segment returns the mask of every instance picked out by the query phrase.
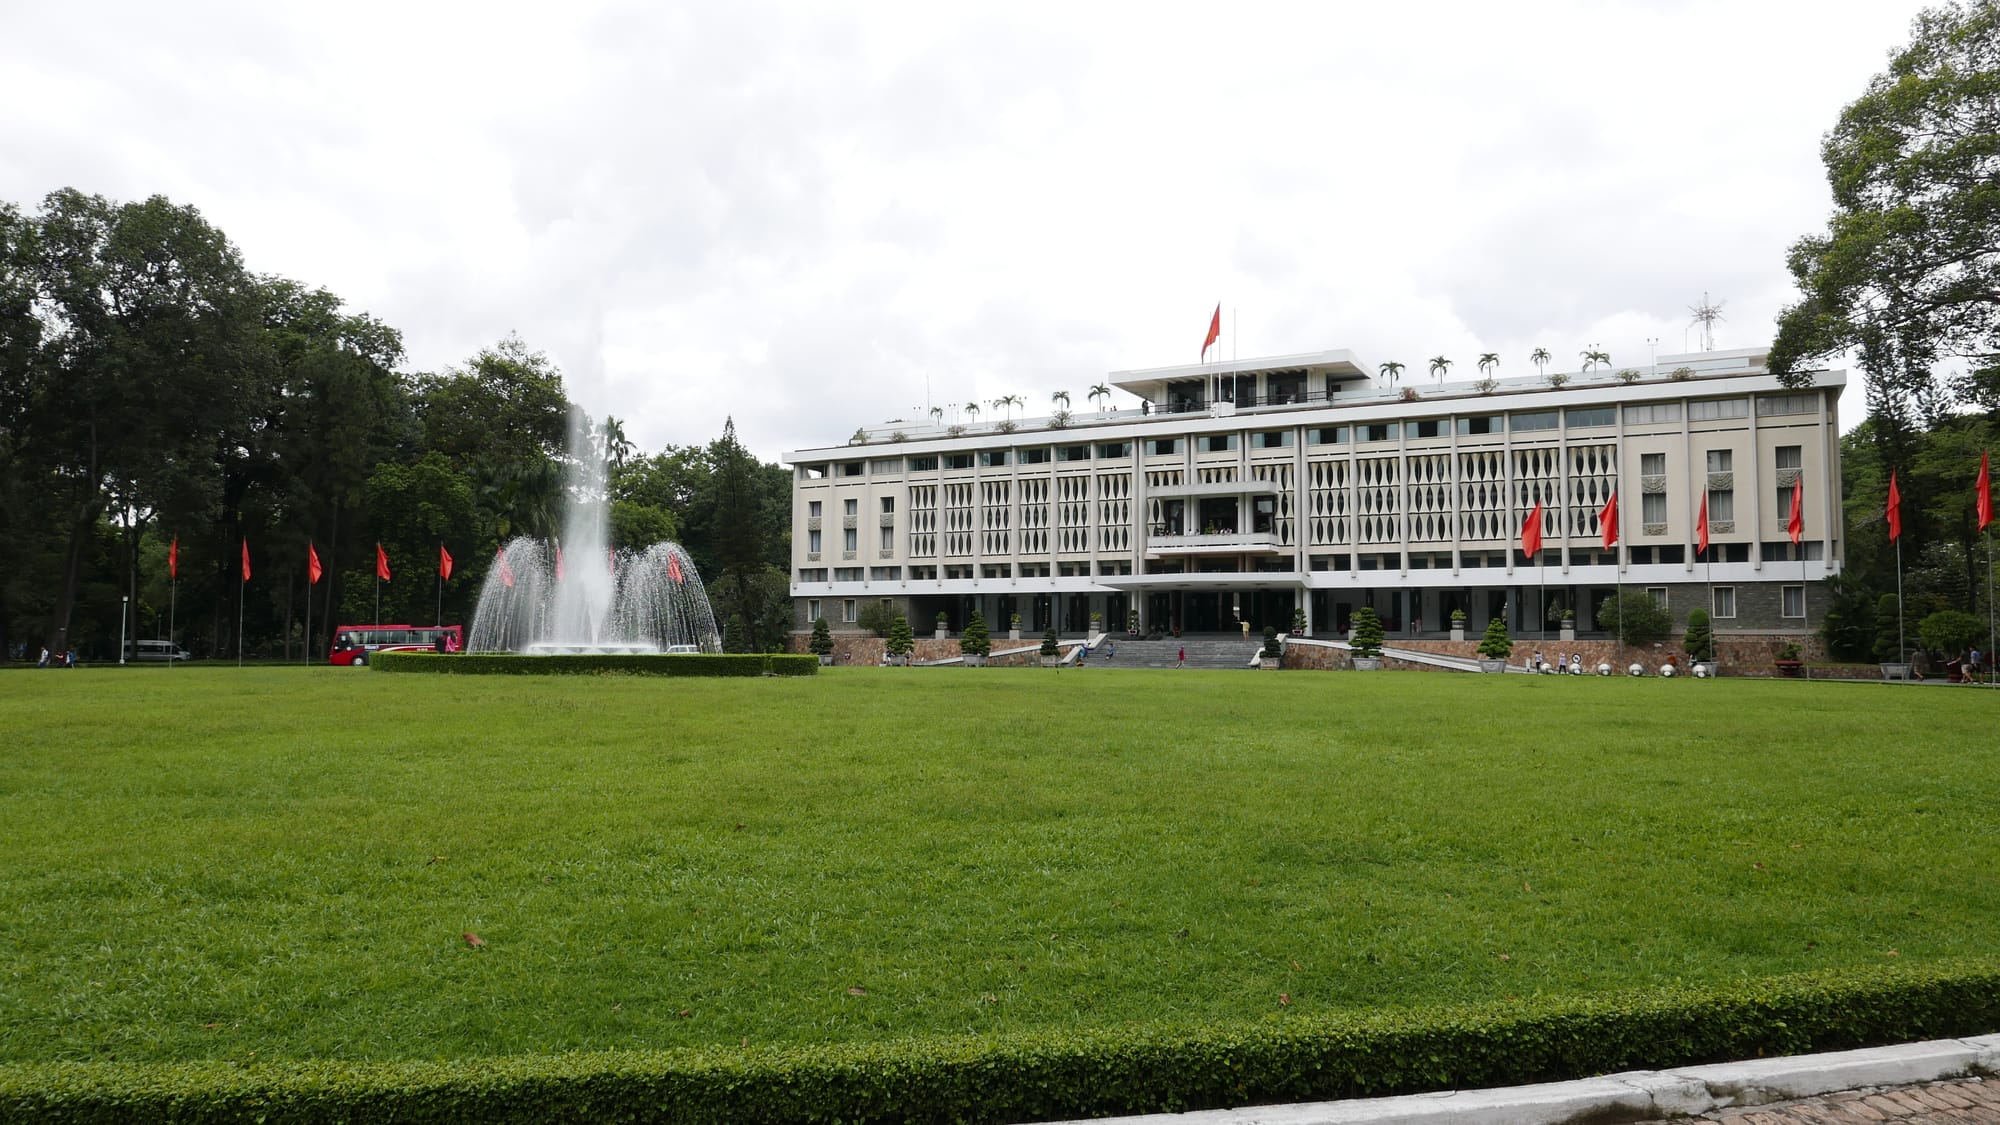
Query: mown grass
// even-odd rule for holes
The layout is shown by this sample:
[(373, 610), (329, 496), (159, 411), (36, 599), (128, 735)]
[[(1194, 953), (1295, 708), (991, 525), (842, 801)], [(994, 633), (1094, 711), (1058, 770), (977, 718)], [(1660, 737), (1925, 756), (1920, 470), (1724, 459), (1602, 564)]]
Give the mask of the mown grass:
[(356, 669), (169, 669), (0, 674), (0, 1061), (458, 1057), (607, 1048), (840, 1041), (1065, 1026), (1278, 1018), (1290, 1013), (1498, 1001), (1748, 979), (1812, 969), (1992, 957), (2000, 906), (2000, 772), (1992, 768), (1995, 695), (1970, 689), (1773, 682), (1112, 670), (835, 669), (797, 680), (500, 679), (382, 675)]

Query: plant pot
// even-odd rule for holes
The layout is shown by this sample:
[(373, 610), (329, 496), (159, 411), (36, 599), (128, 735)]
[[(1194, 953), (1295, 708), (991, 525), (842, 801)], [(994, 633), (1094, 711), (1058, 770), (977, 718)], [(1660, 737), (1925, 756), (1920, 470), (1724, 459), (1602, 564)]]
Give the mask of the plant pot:
[(1504, 674), (1508, 666), (1508, 661), (1504, 659), (1481, 658), (1479, 661), (1480, 671), (1484, 673)]
[(1018, 641), (1022, 639), (1020, 629), (1016, 628), (1010, 628), (1008, 632), (1008, 639), (1014, 641)]
[(962, 658), (964, 666), (971, 667), (979, 667), (984, 665), (986, 661), (986, 655), (977, 653), (965, 653)]
[[(1884, 680), (1910, 680), (1912, 667), (1910, 663), (1882, 662), (1880, 667)], [(1796, 664), (1799, 662), (1785, 662), (1778, 662), (1781, 671), (1786, 663)], [(1796, 671), (1789, 674), (1797, 675)]]
[(941, 640), (948, 639), (949, 632), (946, 627), (940, 626), (935, 629), (934, 635), (934, 639)]
[(1450, 640), (1454, 642), (1464, 642), (1466, 638), (1464, 626), (1456, 624), (1452, 626), (1450, 633)]
[(1691, 674), (1703, 678), (1715, 678), (1718, 674), (1718, 664), (1714, 661), (1698, 661), (1693, 663), (1690, 669)]
[(1559, 640), (1566, 642), (1571, 642), (1576, 639), (1575, 628), (1573, 622), (1565, 621), (1559, 626)]
[(834, 658), (832, 654), (822, 654), (817, 658), (821, 667), (832, 666), (834, 662)]
[(1281, 667), (1281, 658), (1265, 656), (1259, 658), (1259, 668), (1266, 671), (1277, 670)]
[(1060, 656), (1051, 656), (1045, 655), (1040, 657), (1040, 665), (1045, 668), (1053, 668), (1057, 667), (1060, 661)]
[(1352, 658), (1353, 671), (1380, 671), (1382, 667), (1382, 660), (1379, 656), (1373, 657), (1356, 656)]

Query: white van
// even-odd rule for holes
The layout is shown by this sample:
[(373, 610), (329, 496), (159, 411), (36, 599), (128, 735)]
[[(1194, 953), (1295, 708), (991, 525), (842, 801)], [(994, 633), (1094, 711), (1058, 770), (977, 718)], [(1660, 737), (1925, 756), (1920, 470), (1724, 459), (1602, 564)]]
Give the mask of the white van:
[(134, 643), (134, 660), (141, 662), (170, 662), (187, 661), (191, 659), (191, 654), (173, 642), (166, 640), (139, 640)]

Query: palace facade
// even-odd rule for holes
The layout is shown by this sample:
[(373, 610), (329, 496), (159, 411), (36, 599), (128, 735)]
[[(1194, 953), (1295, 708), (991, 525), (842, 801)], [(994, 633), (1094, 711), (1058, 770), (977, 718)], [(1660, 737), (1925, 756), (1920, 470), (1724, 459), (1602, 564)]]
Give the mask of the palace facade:
[[(1381, 388), (1367, 366), (1346, 350), (1110, 374), (1107, 383), (1141, 400), (1135, 408), (1067, 410), (1045, 418), (929, 419), (863, 428), (846, 444), (793, 452), (792, 585), (797, 629), (824, 615), (834, 631), (851, 630), (870, 601), (887, 601), (923, 635), (941, 614), (954, 632), (978, 609), (998, 636), (1018, 614), (1023, 633), (1147, 630), (1287, 632), (1302, 610), (1308, 635), (1343, 635), (1356, 608), (1373, 605), (1393, 636), (1446, 636), (1454, 609), (1464, 611), (1471, 637), (1500, 615), (1517, 638), (1556, 633), (1565, 610), (1581, 634), (1593, 633), (1597, 607), (1618, 588), (1645, 589), (1684, 627), (1688, 609), (1710, 607), (1717, 634), (1804, 635), (1819, 617), (1824, 581), (1841, 567), (1838, 401), (1845, 373), (1820, 371), (1806, 390), (1780, 386), (1760, 349), (1664, 356), (1646, 368)], [(1533, 559), (1521, 553), (1523, 526), (1540, 503), (1543, 547)], [(1620, 534), (1607, 550), (1599, 520), (1615, 491)], [(1787, 536), (1794, 488), (1801, 488), (1802, 542)], [(1705, 498), (1710, 548), (1697, 552), (1697, 525)]]

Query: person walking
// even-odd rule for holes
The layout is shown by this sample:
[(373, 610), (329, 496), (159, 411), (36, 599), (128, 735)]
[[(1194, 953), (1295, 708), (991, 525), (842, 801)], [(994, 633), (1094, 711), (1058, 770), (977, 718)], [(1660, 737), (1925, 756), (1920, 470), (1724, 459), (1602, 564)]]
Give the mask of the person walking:
[(50, 653), (45, 645), (40, 648), (40, 654), (38, 664), (38, 668), (45, 669), (49, 667), (50, 657)]
[(1178, 648), (1177, 659), (1177, 667), (1184, 668), (1186, 658), (1185, 647)]

